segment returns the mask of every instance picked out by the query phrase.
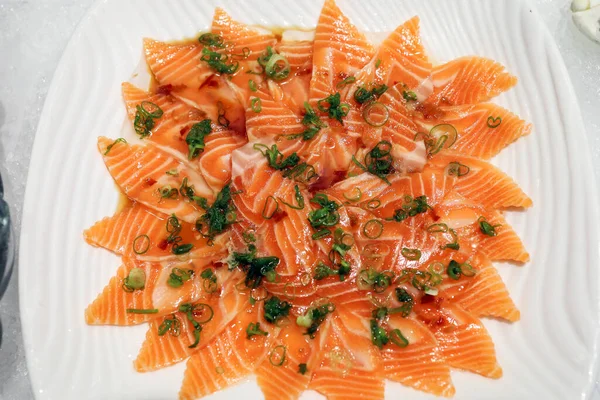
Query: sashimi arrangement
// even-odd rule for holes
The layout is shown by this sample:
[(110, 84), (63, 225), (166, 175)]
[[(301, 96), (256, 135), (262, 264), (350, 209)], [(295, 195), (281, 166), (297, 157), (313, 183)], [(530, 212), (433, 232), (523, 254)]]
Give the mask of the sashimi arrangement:
[(331, 0), (326, 0), (314, 32), (286, 31), (277, 33), (237, 22), (217, 7), (210, 31), (192, 41), (173, 43), (144, 39), (145, 59), (155, 83), (147, 91), (125, 82), (121, 89), (135, 138), (98, 138), (98, 149), (111, 176), (130, 202), (113, 216), (102, 219), (83, 233), (87, 242), (120, 255), (122, 264), (101, 294), (85, 310), (87, 324), (127, 326), (146, 323), (149, 328), (133, 367), (140, 372), (153, 371), (188, 360), (179, 395), (181, 399), (197, 399), (223, 389), (254, 373), (266, 400), (297, 399), (305, 390), (316, 390), (329, 399), (383, 399), (386, 379), (438, 396), (450, 397), (456, 394), (449, 371), (459, 369), (496, 379), (502, 376), (492, 340), (479, 318), (490, 317), (516, 322), (520, 315), (492, 261), (528, 262), (530, 255), (503, 216), (503, 209), (532, 207), (532, 201), (511, 178), (487, 161), (520, 137), (529, 134), (532, 126), (501, 106), (486, 102), (515, 85), (517, 80), (498, 63), (475, 55), (432, 66), (420, 41), (418, 16), (406, 21), (374, 47)]

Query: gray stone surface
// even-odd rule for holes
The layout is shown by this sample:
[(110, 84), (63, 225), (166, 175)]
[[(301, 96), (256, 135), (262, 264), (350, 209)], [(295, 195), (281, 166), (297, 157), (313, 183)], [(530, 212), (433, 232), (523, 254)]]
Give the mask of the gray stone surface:
[[(40, 114), (54, 71), (71, 34), (93, 0), (0, 0), (0, 168), (17, 238), (20, 231), (21, 214), (31, 148)], [(541, 14), (558, 44), (567, 66), (581, 106), (595, 169), (597, 183), (600, 175), (600, 47), (582, 35), (575, 27), (570, 18), (569, 0), (537, 0), (532, 2)], [(17, 286), (18, 272), (15, 265), (5, 294), (0, 293), (0, 400), (25, 400), (33, 398), (26, 366), (19, 319)], [(595, 393), (594, 399), (600, 400), (600, 393)], [(22, 249), (19, 251), (35, 251), (35, 249)], [(43, 326), (39, 333), (43, 336)]]

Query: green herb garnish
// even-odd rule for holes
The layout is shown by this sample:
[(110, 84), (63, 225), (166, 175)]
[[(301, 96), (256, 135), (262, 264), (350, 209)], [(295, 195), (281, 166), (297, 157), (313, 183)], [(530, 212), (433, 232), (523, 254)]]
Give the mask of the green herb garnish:
[(191, 160), (197, 157), (200, 153), (204, 151), (205, 145), (205, 137), (212, 132), (211, 123), (211, 119), (206, 119), (202, 121), (193, 125), (186, 137), (186, 142), (188, 145), (188, 159)]
[(335, 93), (323, 99), (318, 100), (317, 104), (317, 108), (321, 111), (327, 113), (330, 119), (334, 119), (338, 121), (343, 124), (342, 118), (346, 116), (350, 110), (350, 106), (346, 103), (341, 103), (341, 97), (339, 93)]
[(265, 301), (264, 306), (264, 314), (265, 320), (273, 324), (277, 322), (283, 318), (288, 316), (292, 305), (286, 301), (281, 301), (278, 297), (273, 296)]
[(268, 336), (268, 332), (261, 330), (259, 321), (255, 323), (249, 323), (248, 327), (246, 328), (247, 338), (248, 339), (252, 338), (254, 336), (260, 335), (264, 336)]

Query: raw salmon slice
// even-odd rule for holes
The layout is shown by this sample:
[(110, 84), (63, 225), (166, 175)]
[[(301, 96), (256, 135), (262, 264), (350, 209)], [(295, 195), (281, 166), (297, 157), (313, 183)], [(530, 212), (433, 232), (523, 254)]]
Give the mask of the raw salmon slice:
[(418, 319), (424, 323), (434, 334), (438, 342), (438, 356), (451, 367), (470, 371), (491, 378), (501, 378), (503, 369), (497, 364), (494, 345), (488, 333), (479, 320), (457, 306), (434, 301), (415, 306), (415, 311)]
[[(182, 303), (199, 300), (207, 295), (204, 285), (204, 281), (200, 276), (203, 269), (211, 265), (211, 258), (197, 259), (189, 261), (165, 261), (158, 263), (142, 262), (131, 258), (123, 257), (123, 264), (102, 292), (86, 310), (86, 323), (93, 325), (132, 325), (142, 323), (173, 312)], [(140, 268), (144, 270), (146, 279), (144, 288), (140, 290), (125, 290), (125, 280), (133, 268)], [(170, 275), (174, 269), (194, 272), (193, 279), (185, 283), (179, 288), (173, 288), (167, 284)], [(147, 314), (128, 313), (127, 309), (157, 309), (157, 313)], [(223, 281), (223, 274), (219, 278)]]
[[(174, 198), (162, 198), (160, 190), (166, 188), (179, 189), (186, 177), (188, 186), (193, 186), (196, 196), (201, 196), (212, 202), (214, 198), (214, 194), (202, 176), (194, 170), (185, 166), (175, 158), (153, 147), (148, 146), (134, 145), (112, 140), (101, 136), (98, 140), (98, 148), (110, 173), (117, 184), (128, 197), (152, 209), (169, 215), (174, 214), (183, 221), (194, 223), (203, 213), (198, 205), (188, 199)], [(168, 171), (176, 171), (177, 176), (167, 174)]]
[[(281, 365), (275, 365), (266, 357), (254, 371), (257, 377), (257, 382), (261, 389), (266, 400), (295, 400), (306, 390), (310, 381), (314, 365), (312, 361), (314, 359), (310, 341), (301, 328), (294, 323), (281, 330), (277, 339), (272, 346), (284, 346), (286, 350), (286, 361)], [(300, 364), (304, 364), (306, 370), (304, 373), (300, 372)]]
[[(228, 387), (238, 382), (253, 371), (266, 357), (278, 364), (281, 360), (283, 365), (289, 362), (287, 355), (281, 347), (277, 348), (276, 341), (280, 329), (264, 320), (263, 302), (259, 302), (238, 314), (232, 322), (210, 343), (205, 347), (201, 349), (188, 360), (182, 385), (179, 395), (179, 399), (197, 399)], [(248, 339), (247, 330), (250, 324), (259, 324), (261, 330), (267, 333), (267, 335), (254, 335)]]
[(231, 152), (246, 143), (245, 139), (231, 130), (221, 127), (216, 123), (212, 123), (212, 132), (204, 138), (205, 148), (196, 156), (191, 158), (189, 146), (186, 142), (187, 135), (194, 126), (206, 119), (206, 115), (197, 109), (186, 104), (169, 95), (158, 93), (154, 95), (137, 88), (129, 83), (123, 83), (122, 90), (130, 120), (133, 124), (137, 110), (136, 107), (145, 101), (151, 102), (159, 106), (163, 112), (163, 117), (159, 119), (147, 140), (162, 150), (180, 159), (183, 163), (199, 167), (204, 177), (213, 190), (220, 191), (231, 178)]
[[(143, 261), (165, 261), (182, 259), (181, 257), (172, 253), (172, 246), (166, 242), (168, 236), (167, 225), (168, 216), (152, 210), (138, 203), (132, 205), (110, 217), (106, 217), (84, 232), (85, 239), (91, 245), (105, 248), (119, 255), (127, 255)], [(211, 257), (216, 260), (226, 257), (228, 234), (223, 234), (214, 238), (212, 245), (208, 246), (208, 240), (194, 231), (193, 226), (184, 222), (180, 222), (182, 228), (180, 234), (183, 243), (193, 244), (192, 250), (185, 256), (191, 259)]]
[(282, 33), (281, 41), (278, 42), (277, 47), (278, 52), (287, 59), (292, 69), (295, 69), (300, 72), (310, 73), (312, 70), (312, 65), (314, 41), (314, 31), (307, 31), (287, 30)]
[(329, 399), (336, 400), (357, 399), (370, 399), (375, 400), (384, 398), (384, 381), (377, 373), (381, 366), (381, 358), (375, 346), (371, 343), (369, 327), (367, 321), (339, 307), (335, 314), (329, 316), (326, 328), (321, 331), (316, 339), (319, 343), (315, 347), (318, 352), (319, 361), (312, 377), (309, 387), (323, 394)]
[(444, 151), (437, 154), (429, 160), (427, 166), (433, 170), (442, 171), (457, 177), (456, 183), (453, 189), (468, 199), (487, 208), (531, 207), (533, 203), (531, 199), (523, 192), (513, 179), (491, 164), (472, 156), (468, 156), (452, 151)]
[(428, 329), (415, 319), (402, 317), (398, 314), (394, 314), (389, 317), (388, 325), (390, 329), (399, 329), (403, 336), (408, 340), (409, 344), (404, 348), (391, 344), (385, 346), (381, 353), (383, 360), (383, 373), (385, 378), (402, 383), (407, 386), (438, 396), (451, 397), (456, 393), (451, 380), (449, 367), (438, 357), (438, 347), (436, 338)]
[(202, 48), (198, 43), (180, 44), (171, 44), (149, 39), (144, 39), (144, 50), (147, 63), (155, 78), (161, 85), (184, 86), (198, 89), (214, 73), (207, 64), (201, 62)]
[[(152, 371), (172, 365), (182, 361), (198, 351), (208, 344), (228, 326), (238, 313), (243, 312), (248, 303), (248, 296), (235, 289), (236, 285), (243, 281), (243, 277), (235, 271), (222, 284), (221, 288), (196, 304), (202, 303), (208, 305), (214, 314), (210, 320), (202, 325), (199, 342), (196, 347), (190, 347), (195, 341), (193, 324), (188, 320), (187, 314), (179, 311), (170, 316), (152, 320), (149, 325), (145, 340), (134, 363), (134, 368), (139, 372), (145, 372)], [(172, 319), (174, 317), (178, 319), (181, 331), (177, 334), (166, 333), (159, 336), (159, 328), (166, 318)], [(198, 316), (201, 321), (207, 320), (210, 310), (203, 306), (202, 315)]]
[(432, 71), (432, 76), (434, 91), (427, 100), (435, 104), (448, 105), (474, 104), (489, 100), (516, 85), (517, 81), (516, 77), (505, 71), (505, 67), (493, 60), (475, 56), (471, 57), (461, 57), (444, 64), (434, 67)]
[(457, 304), (465, 310), (478, 317), (492, 317), (501, 318), (512, 322), (520, 320), (520, 313), (511, 299), (504, 283), (495, 268), (487, 257), (481, 254), (479, 254), (467, 261), (478, 271), (473, 278), (461, 277), (457, 282), (449, 284), (450, 280), (446, 280), (444, 284), (441, 288), (443, 292), (440, 296)]
[(506, 147), (521, 137), (527, 135), (531, 132), (532, 126), (509, 111), (492, 103), (483, 103), (475, 105), (466, 105), (440, 108), (441, 116), (437, 122), (424, 121), (420, 124), (424, 131), (428, 132), (434, 125), (444, 123), (452, 125), (458, 132), (457, 141), (450, 147), (454, 151), (486, 160), (496, 155)]
[(375, 52), (373, 47), (367, 40), (339, 9), (333, 0), (326, 0), (322, 10), (316, 27), (313, 51), (313, 73), (310, 88), (310, 100), (314, 102), (336, 92), (336, 85), (346, 78), (355, 74), (371, 60)]
[(415, 16), (396, 28), (381, 44), (372, 59), (356, 76), (356, 82), (347, 93), (347, 99), (351, 100), (357, 88), (362, 87), (368, 90), (374, 85), (385, 84), (389, 87), (400, 85), (406, 90), (414, 90), (418, 97), (422, 100), (428, 97), (432, 90), (430, 78), (432, 67), (421, 42), (419, 31), (419, 18)]

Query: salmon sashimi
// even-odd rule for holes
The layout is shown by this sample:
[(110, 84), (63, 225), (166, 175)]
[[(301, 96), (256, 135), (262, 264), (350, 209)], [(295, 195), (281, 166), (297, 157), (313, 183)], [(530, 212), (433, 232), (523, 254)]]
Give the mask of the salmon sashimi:
[[(161, 150), (169, 153), (178, 158), (184, 163), (199, 164), (200, 171), (211, 188), (218, 192), (231, 179), (231, 152), (246, 143), (245, 139), (231, 130), (223, 128), (217, 124), (206, 123), (206, 116), (199, 110), (184, 103), (168, 94), (158, 93), (154, 95), (137, 88), (129, 83), (123, 83), (122, 88), (123, 95), (131, 122), (135, 124), (135, 118), (138, 112), (138, 107), (144, 102), (150, 102), (160, 107), (163, 115), (153, 129), (151, 134), (147, 139)], [(204, 136), (197, 147), (193, 140), (198, 131), (203, 131)]]
[(478, 319), (455, 305), (450, 306), (434, 300), (433, 302), (419, 304), (415, 308), (417, 316), (434, 334), (438, 342), (440, 357), (451, 367), (470, 371), (491, 378), (501, 378), (503, 369), (497, 364), (494, 345), (487, 331)]
[(313, 374), (309, 387), (323, 394), (329, 399), (384, 399), (384, 381), (376, 372), (381, 368), (381, 358), (371, 341), (368, 324), (361, 318), (340, 308), (336, 315), (330, 320), (326, 332), (320, 332), (318, 350), (320, 355), (320, 359)]
[[(182, 385), (179, 395), (179, 399), (193, 399), (200, 398), (235, 384), (248, 375), (266, 358), (274, 364), (284, 364), (287, 360), (287, 352), (283, 346), (275, 344), (279, 329), (264, 319), (263, 303), (261, 302), (238, 314), (232, 322), (224, 329), (222, 333), (206, 346), (201, 349), (188, 360)], [(262, 334), (254, 334), (250, 338), (248, 332), (251, 324), (257, 324)]]
[(396, 314), (389, 317), (388, 325), (392, 329), (398, 329), (408, 343), (405, 347), (395, 346), (386, 347), (382, 352), (384, 376), (389, 379), (419, 390), (439, 396), (450, 397), (454, 395), (455, 390), (451, 380), (449, 367), (438, 355), (438, 347), (436, 337), (423, 324), (412, 318), (404, 318)]
[(450, 131), (457, 132), (456, 140), (452, 145), (450, 139), (446, 143), (452, 150), (486, 160), (496, 155), (507, 146), (521, 137), (529, 134), (532, 127), (513, 113), (501, 107), (491, 103), (483, 103), (474, 105), (465, 105), (439, 108), (440, 116), (436, 122), (418, 119), (421, 129), (428, 132), (436, 126), (445, 127)]
[(462, 57), (444, 64), (434, 67), (432, 71), (432, 78), (434, 90), (427, 100), (436, 104), (447, 105), (453, 105), (474, 104), (486, 101), (515, 86), (517, 82), (517, 78), (506, 71), (502, 65), (495, 61), (479, 57)]
[[(180, 260), (182, 257), (173, 253), (173, 246), (168, 242), (169, 234), (167, 224), (169, 216), (152, 210), (138, 203), (136, 203), (110, 217), (106, 217), (84, 232), (85, 239), (91, 245), (105, 248), (119, 255), (128, 255), (144, 261), (157, 261)], [(192, 245), (191, 250), (187, 253), (186, 258), (194, 259), (201, 258), (210, 258), (218, 260), (227, 256), (227, 250), (228, 234), (223, 234), (215, 237), (209, 245), (208, 239), (197, 233), (190, 224), (180, 222), (181, 227), (180, 236), (183, 241)]]
[(487, 257), (480, 254), (478, 254), (468, 261), (470, 266), (474, 268), (475, 275), (471, 278), (462, 276), (455, 283), (448, 280), (441, 286), (442, 294), (440, 295), (446, 299), (450, 299), (466, 311), (478, 317), (490, 317), (501, 318), (513, 322), (519, 320), (521, 314), (511, 299), (504, 283), (495, 268)]
[[(210, 201), (214, 200), (214, 194), (200, 173), (191, 168), (187, 168), (179, 161), (169, 155), (149, 146), (132, 145), (104, 137), (100, 137), (98, 141), (98, 148), (111, 175), (122, 191), (130, 198), (154, 210), (167, 214), (174, 214), (183, 221), (194, 223), (202, 214), (200, 206), (187, 199), (164, 197), (165, 191), (176, 190), (181, 187), (185, 179), (188, 186), (193, 188), (196, 196), (200, 196)], [(166, 173), (170, 171), (175, 171), (176, 175)]]
[(149, 89), (122, 83), (122, 94), (130, 128), (118, 139), (98, 138), (98, 151), (128, 204), (84, 231), (86, 243), (112, 252), (123, 260), (111, 279), (84, 311), (87, 325), (149, 325), (133, 367), (138, 372), (152, 372), (187, 360), (178, 398), (192, 400), (212, 395), (253, 375), (266, 400), (295, 400), (311, 389), (331, 400), (383, 400), (387, 379), (431, 396), (452, 397), (463, 388), (453, 386), (451, 371), (460, 370), (494, 379), (503, 377), (492, 339), (480, 318), (496, 318), (515, 324), (522, 316), (493, 261), (527, 262), (531, 258), (518, 234), (525, 224), (510, 225), (508, 212), (525, 211), (534, 204), (516, 180), (488, 161), (534, 128), (515, 113), (488, 101), (515, 86), (518, 80), (499, 62), (477, 56), (462, 57), (434, 67), (425, 49), (418, 15), (404, 21), (375, 47), (332, 0), (325, 0), (314, 29), (270, 29), (235, 20), (226, 10), (216, 7), (210, 28), (191, 40), (167, 43), (144, 38), (144, 57), (153, 78)]
[(145, 340), (134, 363), (134, 368), (140, 372), (148, 372), (169, 366), (182, 361), (208, 344), (228, 326), (238, 313), (243, 312), (248, 302), (248, 296), (234, 288), (240, 283), (239, 274), (232, 274), (227, 280), (218, 286), (216, 290), (198, 302), (186, 303), (184, 309), (181, 304), (177, 311), (168, 316), (152, 320), (149, 325)]
[(263, 393), (266, 400), (295, 400), (306, 390), (311, 379), (314, 358), (310, 340), (296, 324), (292, 324), (285, 329), (281, 331), (273, 346), (283, 346), (286, 350), (286, 359), (280, 366), (278, 361), (273, 362), (269, 358), (265, 358), (255, 370), (257, 377), (257, 382)]
[(497, 209), (513, 207), (531, 207), (533, 202), (519, 187), (513, 179), (494, 166), (475, 157), (463, 155), (452, 151), (444, 151), (437, 154), (429, 160), (427, 166), (433, 170), (443, 171), (458, 178), (453, 189), (468, 199), (489, 209)]
[(313, 58), (312, 79), (310, 85), (310, 96), (311, 102), (325, 98), (336, 91), (336, 85), (348, 77), (352, 76), (365, 66), (372, 58), (375, 52), (374, 48), (367, 40), (339, 9), (333, 0), (326, 0), (322, 10), (317, 24), (313, 49)]
[(432, 86), (430, 76), (432, 71), (432, 67), (421, 42), (419, 31), (419, 18), (415, 16), (396, 28), (381, 44), (372, 59), (356, 76), (356, 82), (348, 92), (347, 99), (353, 98), (358, 88), (370, 90), (375, 86), (384, 84), (389, 87), (400, 85), (406, 90), (413, 90), (417, 96), (417, 100), (425, 100), (432, 93)]
[[(86, 323), (96, 325), (133, 325), (148, 321), (157, 317), (169, 314), (176, 310), (180, 304), (197, 300), (206, 296), (208, 287), (200, 276), (204, 269), (210, 268), (211, 262), (210, 258), (182, 262), (178, 261), (165, 261), (158, 263), (142, 262), (124, 257), (123, 264), (103, 291), (86, 310)], [(186, 274), (190, 279), (177, 288), (170, 286), (171, 274)], [(135, 286), (135, 281), (142, 273), (145, 281), (143, 287)], [(150, 313), (137, 313), (137, 310), (154, 310)], [(226, 278), (221, 274), (220, 279)]]

